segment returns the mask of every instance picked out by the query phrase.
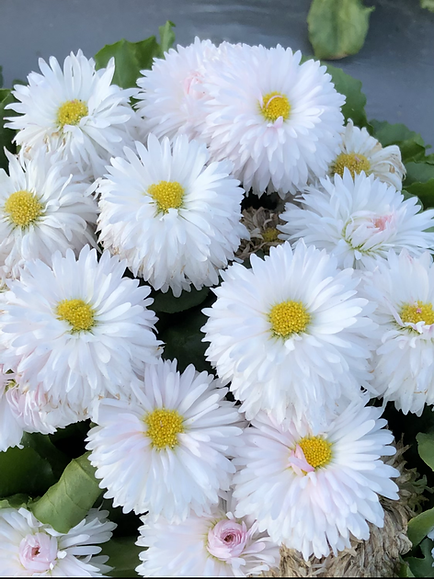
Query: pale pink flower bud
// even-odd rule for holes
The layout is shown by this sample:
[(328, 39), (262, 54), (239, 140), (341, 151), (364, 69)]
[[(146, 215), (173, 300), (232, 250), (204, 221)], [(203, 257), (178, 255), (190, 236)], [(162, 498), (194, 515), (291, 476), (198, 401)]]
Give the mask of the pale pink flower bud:
[(209, 530), (208, 537), (208, 543), (207, 548), (210, 553), (217, 558), (225, 561), (234, 558), (239, 557), (243, 551), (249, 538), (249, 534), (245, 523), (238, 524), (233, 520), (224, 520), (218, 522), (214, 527)]
[(55, 538), (45, 533), (27, 534), (20, 542), (19, 551), (19, 558), (22, 565), (26, 570), (36, 573), (48, 571), (53, 569), (59, 556), (58, 549), (58, 542)]

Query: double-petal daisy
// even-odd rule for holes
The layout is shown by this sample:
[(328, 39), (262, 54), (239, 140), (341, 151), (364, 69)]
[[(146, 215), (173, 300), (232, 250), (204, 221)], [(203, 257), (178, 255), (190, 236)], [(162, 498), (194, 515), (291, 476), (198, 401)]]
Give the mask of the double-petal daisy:
[(27, 263), (20, 280), (8, 281), (9, 290), (1, 295), (1, 326), (0, 341), (4, 349), (5, 366), (13, 368), (32, 389), (43, 387), (54, 404), (66, 402), (78, 413), (86, 413), (95, 397), (111, 394), (115, 395), (124, 390), (136, 373), (142, 371), (145, 363), (156, 363), (160, 343), (153, 332), (156, 316), (146, 307), (152, 304), (149, 287), (138, 287), (138, 281), (122, 277), (126, 264), (105, 251), (98, 262), (96, 250), (85, 246), (76, 260), (72, 250), (67, 250), (65, 258), (58, 251), (54, 254), (51, 267), (38, 260)]
[(277, 227), (282, 233), (279, 237), (286, 240), (303, 239), (306, 244), (325, 249), (337, 257), (339, 266), (361, 269), (373, 269), (379, 258), (385, 258), (391, 248), (398, 254), (404, 248), (414, 255), (419, 255), (426, 249), (434, 248), (434, 232), (428, 230), (434, 227), (434, 209), (423, 211), (416, 196), (405, 199), (394, 187), (380, 181), (373, 175), (366, 176), (363, 172), (352, 177), (351, 172), (345, 167), (343, 177), (336, 174), (332, 180), (328, 178), (321, 180), (321, 188), (310, 187), (300, 200), (301, 208), (288, 202), (279, 218), (286, 223)]
[(381, 408), (363, 406), (362, 400), (347, 406), (341, 407), (339, 415), (320, 432), (314, 433), (304, 419), (298, 425), (290, 421), (285, 428), (278, 425), (272, 417), (262, 413), (254, 419), (251, 427), (245, 430), (242, 439), (243, 444), (238, 448), (239, 458), (234, 460), (240, 469), (234, 477), (234, 498), (238, 501), (234, 516), (253, 516), (257, 519), (259, 530), (268, 532), (273, 541), (301, 552), (306, 560), (312, 554), (319, 559), (350, 546), (350, 538), (366, 539), (370, 536), (368, 522), (383, 527), (384, 512), (379, 500), (379, 495), (398, 500), (398, 487), (390, 478), (399, 476), (399, 471), (381, 461), (380, 457), (393, 455), (396, 448), (389, 446), (393, 439), (392, 433), (383, 428), (387, 422), (380, 418)]
[(216, 368), (219, 376), (225, 384), (230, 381), (235, 397), (244, 402), (241, 408), (250, 420), (261, 410), (271, 411), (281, 423), (291, 412), (298, 419), (307, 416), (314, 429), (327, 422), (326, 411), (333, 411), (341, 394), (351, 399), (360, 397), (360, 386), (368, 387), (369, 373), (368, 362), (375, 326), (367, 315), (371, 309), (367, 300), (357, 296), (357, 282), (351, 269), (338, 270), (335, 257), (299, 242), (293, 251), (289, 243), (270, 248), (270, 255), (263, 260), (251, 255), (251, 269), (235, 264), (222, 273), (223, 283), (213, 291), (218, 298), (211, 308), (203, 310), (210, 317), (202, 329), (206, 334), (204, 341), (210, 342), (205, 356)]
[(202, 136), (209, 146), (212, 158), (217, 160), (228, 159), (234, 163), (234, 175), (240, 180), (247, 192), (252, 186), (254, 193), (261, 195), (265, 190), (276, 191), (283, 197), (305, 186), (309, 179), (323, 177), (326, 173), (329, 165), (339, 152), (340, 133), (343, 123), (341, 108), (345, 101), (344, 97), (336, 92), (330, 76), (318, 61), (308, 60), (300, 65), (301, 53), (280, 47), (268, 49), (262, 46), (232, 45), (225, 43), (219, 48), (224, 51), (224, 57), (208, 63), (205, 90), (209, 93), (208, 105), (209, 112)]
[(98, 219), (99, 238), (105, 248), (125, 259), (135, 276), (141, 276), (155, 288), (166, 292), (170, 287), (176, 297), (193, 285), (196, 289), (218, 283), (218, 271), (232, 260), (242, 237), (248, 237), (248, 232), (241, 222), (241, 203), (244, 193), (237, 180), (230, 177), (230, 163), (208, 163), (209, 155), (205, 146), (196, 141), (189, 141), (185, 135), (175, 138), (172, 146), (166, 136), (160, 143), (154, 135), (149, 135), (147, 147), (136, 141), (137, 154), (129, 148), (124, 149), (125, 158), (117, 157), (112, 159), (109, 174), (99, 185), (101, 214)]
[(242, 431), (236, 424), (240, 422), (240, 415), (232, 402), (224, 400), (227, 390), (205, 372), (198, 373), (191, 364), (182, 374), (176, 371), (176, 361), (161, 361), (155, 366), (146, 366), (143, 384), (132, 387), (137, 398), (130, 400), (107, 399), (99, 402), (93, 419), (98, 425), (89, 431), (87, 448), (92, 451), (89, 460), (96, 468), (96, 477), (101, 479), (100, 486), (108, 489), (104, 496), (114, 499), (114, 506), (121, 505), (124, 512), (134, 511), (138, 514), (150, 511), (151, 516), (163, 515), (170, 522), (180, 522), (193, 512), (200, 516), (211, 511), (213, 505), (217, 504), (220, 493), (229, 489), (234, 468), (228, 457), (233, 455), (236, 438)]
[(107, 520), (108, 511), (90, 510), (86, 518), (66, 533), (57, 532), (50, 525), (41, 523), (26, 509), (0, 508), (0, 576), (5, 577), (102, 577), (113, 568), (105, 564), (108, 560), (108, 556), (100, 556), (101, 548), (98, 544), (109, 541), (116, 524)]
[(140, 119), (129, 104), (129, 98), (136, 93), (136, 89), (123, 89), (116, 85), (111, 84), (115, 70), (115, 60), (111, 58), (106, 68), (95, 70), (95, 63), (93, 59), (87, 59), (80, 49), (76, 55), (72, 53), (66, 57), (62, 69), (54, 56), (50, 57), (48, 65), (43, 59), (39, 59), (40, 74), (33, 71), (28, 77), (29, 85), (15, 85), (13, 94), (18, 101), (6, 106), (19, 114), (9, 118), (5, 126), (18, 131), (14, 141), (27, 153), (32, 154), (34, 149), (40, 147), (50, 150), (59, 150), (63, 157), (82, 172), (90, 170), (95, 178), (101, 176), (111, 156), (120, 153), (123, 146), (132, 142), (132, 138), (136, 138)]

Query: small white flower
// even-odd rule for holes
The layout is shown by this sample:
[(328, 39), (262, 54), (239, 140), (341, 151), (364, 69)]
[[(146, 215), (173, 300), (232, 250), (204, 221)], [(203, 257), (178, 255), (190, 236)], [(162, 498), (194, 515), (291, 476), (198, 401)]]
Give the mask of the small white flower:
[(42, 74), (32, 72), (28, 77), (29, 85), (15, 85), (13, 94), (18, 101), (7, 106), (19, 115), (9, 118), (5, 126), (18, 131), (14, 141), (23, 148), (26, 154), (39, 147), (60, 152), (65, 159), (74, 164), (83, 172), (91, 170), (95, 178), (102, 175), (111, 156), (120, 153), (124, 145), (131, 143), (133, 138), (137, 138), (137, 129), (139, 118), (129, 104), (129, 98), (136, 93), (136, 89), (125, 90), (111, 83), (115, 70), (115, 63), (112, 57), (106, 67), (96, 71), (94, 59), (87, 59), (80, 49), (75, 56), (72, 52), (66, 58), (62, 69), (54, 56), (50, 57), (48, 65), (43, 59), (39, 59), (39, 66)]
[(398, 500), (397, 485), (390, 479), (399, 475), (397, 470), (381, 461), (379, 457), (394, 455), (395, 449), (390, 444), (393, 440), (392, 434), (384, 428), (386, 421), (379, 418), (382, 409), (364, 406), (362, 400), (340, 408), (340, 414), (320, 433), (314, 434), (305, 420), (299, 423), (289, 422), (286, 428), (279, 426), (272, 417), (262, 413), (257, 416), (251, 427), (245, 430), (238, 451), (240, 457), (234, 461), (241, 467), (234, 478), (234, 497), (238, 502), (234, 514), (239, 517), (250, 515), (257, 518), (259, 530), (268, 532), (273, 541), (301, 552), (306, 560), (312, 555), (321, 558), (350, 546), (350, 536), (366, 540), (369, 536), (368, 522), (383, 527), (384, 514), (378, 495)]
[(434, 405), (434, 267), (431, 255), (427, 252), (418, 258), (410, 256), (404, 249), (399, 256), (390, 251), (388, 260), (380, 263), (370, 276), (365, 277), (367, 296), (377, 305), (374, 316), (379, 325), (381, 342), (372, 361), (373, 384), (386, 401), (393, 401), (396, 407), (405, 414), (411, 412), (421, 416), (425, 404)]
[(273, 412), (279, 422), (283, 422), (291, 412), (298, 419), (307, 416), (313, 428), (319, 428), (326, 419), (327, 411), (334, 412), (336, 401), (343, 395), (350, 399), (359, 398), (362, 386), (368, 388), (370, 347), (375, 326), (367, 316), (370, 312), (368, 301), (356, 296), (357, 280), (350, 269), (339, 271), (334, 257), (299, 242), (293, 251), (289, 243), (270, 248), (270, 255), (263, 260), (251, 255), (251, 269), (235, 264), (222, 273), (223, 283), (213, 291), (218, 298), (211, 308), (203, 310), (210, 317), (202, 329), (206, 334), (204, 341), (211, 342), (205, 354), (224, 383), (231, 381), (231, 389), (236, 397), (243, 402), (241, 409), (246, 412), (247, 419), (251, 419), (261, 410)]
[(326, 174), (329, 164), (339, 151), (340, 133), (343, 123), (343, 116), (340, 109), (346, 99), (335, 90), (330, 76), (318, 61), (309, 60), (300, 65), (301, 53), (280, 47), (268, 49), (262, 46), (232, 45), (225, 43), (220, 47), (225, 56), (208, 63), (204, 87), (210, 97), (207, 104), (209, 111), (202, 136), (209, 146), (212, 158), (217, 160), (228, 159), (234, 163), (234, 176), (240, 180), (247, 192), (252, 186), (254, 193), (261, 195), (265, 190), (276, 191), (283, 197), (305, 186), (309, 179), (322, 177)]
[(58, 155), (49, 155), (41, 149), (31, 160), (19, 159), (5, 151), (9, 161), (9, 175), (0, 168), (0, 268), (2, 276), (18, 277), (25, 261), (38, 258), (50, 264), (52, 255), (58, 249), (64, 254), (69, 247), (78, 253), (86, 243), (96, 244), (94, 232), (97, 214), (97, 205), (91, 195), (87, 184), (78, 182), (70, 175), (65, 174), (65, 163), (59, 160)]
[(108, 557), (97, 555), (102, 550), (97, 544), (109, 541), (116, 524), (107, 520), (108, 511), (90, 510), (88, 516), (66, 533), (60, 533), (54, 530), (50, 525), (41, 523), (27, 509), (1, 508), (0, 513), (0, 576), (5, 577), (100, 577), (112, 569), (106, 563)]
[(236, 577), (256, 576), (277, 566), (279, 561), (279, 549), (265, 533), (259, 533), (255, 521), (252, 525), (245, 519), (236, 519), (232, 513), (227, 511), (224, 500), (220, 505), (215, 507), (210, 514), (199, 516), (192, 514), (182, 523), (175, 526), (162, 517), (154, 521), (148, 517), (141, 517), (143, 524), (139, 529), (140, 534), (136, 545), (148, 548), (138, 555), (143, 563), (135, 569), (141, 576), (222, 577)]
[(155, 59), (151, 70), (143, 70), (137, 82), (140, 89), (136, 97), (138, 101), (136, 107), (139, 113), (144, 119), (144, 128), (158, 137), (168, 136), (170, 138), (180, 134), (185, 134), (190, 138), (196, 138), (200, 136), (201, 128), (205, 119), (207, 94), (203, 85), (206, 79), (208, 62), (218, 57), (220, 50), (209, 40), (201, 41), (196, 37), (194, 43), (186, 47), (178, 45), (176, 50), (172, 49), (165, 53), (164, 59)]
[(205, 146), (195, 141), (189, 142), (185, 136), (175, 137), (172, 148), (167, 137), (160, 143), (154, 135), (149, 135), (147, 148), (137, 141), (137, 155), (132, 149), (124, 148), (125, 158), (116, 157), (108, 168), (110, 174), (99, 185), (101, 213), (98, 220), (99, 238), (105, 248), (125, 259), (135, 276), (140, 275), (155, 288), (166, 292), (170, 287), (177, 298), (183, 290), (190, 290), (192, 283), (196, 289), (218, 283), (218, 270), (226, 266), (233, 257), (242, 237), (248, 237), (248, 232), (241, 222), (241, 203), (244, 192), (238, 181), (230, 177), (230, 163), (207, 163), (209, 156)]
[(89, 460), (97, 468), (96, 477), (102, 479), (100, 486), (108, 489), (104, 496), (114, 499), (114, 506), (121, 505), (124, 512), (134, 511), (138, 514), (150, 511), (151, 516), (164, 515), (171, 523), (183, 520), (193, 512), (200, 516), (209, 512), (218, 501), (219, 493), (229, 489), (231, 475), (235, 470), (228, 457), (232, 455), (235, 439), (242, 431), (236, 424), (241, 419), (233, 403), (223, 399), (227, 391), (207, 372), (198, 373), (191, 364), (182, 374), (176, 371), (176, 361), (159, 361), (158, 365), (145, 367), (144, 384), (133, 386), (137, 400), (100, 400), (93, 419), (98, 425), (89, 431), (87, 448), (92, 451)]
[(379, 141), (370, 135), (365, 127), (359, 128), (354, 126), (352, 120), (349, 120), (342, 134), (341, 153), (334, 159), (329, 168), (329, 175), (338, 174), (342, 177), (346, 166), (353, 176), (363, 171), (368, 175), (372, 174), (376, 178), (394, 187), (400, 191), (402, 188), (402, 182), (406, 173), (406, 169), (401, 160), (401, 153), (400, 148), (396, 145), (387, 146), (383, 148)]
[(373, 175), (367, 176), (362, 172), (353, 178), (349, 170), (345, 168), (343, 178), (335, 174), (333, 181), (328, 178), (321, 180), (322, 188), (310, 187), (300, 200), (301, 208), (288, 202), (279, 218), (286, 223), (277, 228), (284, 233), (278, 237), (288, 240), (303, 239), (307, 245), (314, 245), (318, 248), (324, 248), (337, 257), (339, 266), (363, 269), (372, 269), (376, 264), (378, 258), (385, 258), (391, 248), (398, 253), (404, 248), (415, 255), (420, 255), (425, 249), (434, 248), (434, 232), (427, 231), (434, 226), (434, 209), (423, 211), (416, 196), (406, 199), (393, 187), (376, 179)]
[(145, 363), (155, 363), (160, 343), (152, 332), (156, 318), (154, 313), (146, 308), (153, 302), (148, 296), (150, 287), (138, 287), (138, 281), (122, 277), (126, 264), (105, 251), (98, 262), (96, 251), (84, 246), (77, 260), (71, 250), (67, 250), (65, 258), (58, 251), (54, 254), (51, 267), (38, 260), (27, 262), (20, 279), (7, 282), (10, 290), (1, 295), (1, 325), (0, 342), (4, 348), (5, 365), (14, 369), (32, 389), (44, 388), (54, 405), (66, 403), (77, 413), (86, 413), (96, 397), (110, 394), (117, 395), (126, 388), (137, 372), (142, 371)]

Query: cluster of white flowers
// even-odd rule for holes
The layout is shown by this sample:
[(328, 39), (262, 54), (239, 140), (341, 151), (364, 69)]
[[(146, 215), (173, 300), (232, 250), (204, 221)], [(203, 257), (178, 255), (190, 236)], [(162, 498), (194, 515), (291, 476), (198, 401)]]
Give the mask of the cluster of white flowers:
[[(16, 85), (7, 127), (15, 130), (19, 156), (8, 155), (10, 172), (0, 171), (0, 278), (3, 285), (0, 298), (0, 451), (20, 444), (23, 432), (49, 433), (89, 417), (95, 423), (85, 441), (105, 498), (143, 518), (137, 545), (145, 547), (137, 571), (144, 576), (249, 576), (278, 566), (280, 545), (299, 550), (305, 558), (322, 557), (349, 547), (351, 538), (368, 539), (370, 523), (382, 527), (384, 515), (379, 496), (397, 499), (396, 470), (380, 459), (394, 454), (393, 437), (372, 398), (382, 397), (406, 412), (421, 413), (426, 403), (434, 405), (434, 266), (427, 250), (434, 250), (434, 211), (422, 211), (415, 198), (405, 199), (400, 192), (405, 171), (398, 146), (384, 147), (366, 131), (344, 121), (341, 108), (345, 100), (336, 90), (324, 66), (289, 49), (196, 41), (192, 45), (170, 50), (137, 80), (137, 88), (125, 90), (113, 84), (114, 59), (100, 71), (80, 51), (65, 58), (63, 70), (55, 58), (40, 62), (41, 73), (30, 73), (28, 86)], [(23, 510), (1, 509), (0, 534), (11, 546), (0, 545), (0, 556), (10, 575), (97, 576), (107, 570), (95, 552), (78, 546), (108, 540), (113, 526), (94, 511), (64, 537)], [(176, 360), (163, 359), (163, 343), (157, 339), (150, 287), (173, 295), (207, 286), (217, 295), (202, 329), (207, 358), (218, 376), (196, 370), (192, 364), (179, 373)], [(286, 203), (279, 228), (282, 242), (263, 259), (252, 254), (249, 266), (236, 262), (236, 250), (249, 233), (242, 221), (241, 204), (251, 190), (257, 196), (275, 192)]]

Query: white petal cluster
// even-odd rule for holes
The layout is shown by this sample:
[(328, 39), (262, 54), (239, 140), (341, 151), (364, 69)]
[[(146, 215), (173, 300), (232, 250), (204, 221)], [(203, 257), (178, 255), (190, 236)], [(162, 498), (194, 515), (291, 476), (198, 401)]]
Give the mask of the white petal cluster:
[(420, 255), (424, 250), (434, 248), (434, 232), (428, 230), (434, 226), (434, 209), (423, 211), (416, 196), (406, 199), (391, 186), (376, 179), (374, 175), (366, 176), (364, 172), (355, 175), (354, 180), (349, 170), (345, 168), (343, 178), (336, 174), (332, 180), (328, 178), (321, 180), (321, 188), (309, 187), (307, 192), (301, 196), (300, 207), (287, 203), (280, 217), (285, 223), (277, 228), (283, 232), (279, 237), (286, 240), (294, 240), (302, 238), (306, 244), (325, 249), (336, 257), (340, 267), (353, 267), (359, 269), (373, 269), (379, 257), (385, 259), (390, 249), (398, 253), (404, 248), (414, 255)]
[(177, 298), (183, 290), (190, 290), (192, 284), (197, 289), (218, 283), (218, 271), (232, 260), (242, 237), (248, 237), (247, 229), (241, 223), (241, 203), (244, 192), (238, 181), (229, 176), (230, 163), (208, 163), (209, 155), (205, 146), (196, 141), (188, 141), (186, 136), (176, 137), (172, 147), (167, 137), (160, 143), (154, 135), (149, 135), (147, 147), (136, 141), (137, 154), (129, 148), (124, 148), (124, 158), (118, 157), (112, 159), (108, 177), (100, 181), (99, 187), (101, 212), (98, 220), (99, 238), (105, 248), (125, 259), (135, 276), (141, 276), (155, 288), (167, 292), (170, 287)]
[(5, 277), (19, 277), (20, 270), (25, 261), (39, 258), (46, 263), (50, 263), (53, 254), (57, 249), (64, 254), (69, 247), (78, 253), (86, 243), (96, 244), (94, 232), (97, 214), (97, 205), (93, 198), (87, 185), (79, 182), (66, 172), (65, 162), (61, 161), (58, 155), (50, 155), (40, 148), (31, 160), (17, 158), (6, 152), (9, 162), (9, 175), (0, 168), (0, 276)]
[(149, 287), (138, 287), (138, 281), (122, 277), (126, 264), (107, 252), (97, 261), (96, 250), (85, 246), (76, 260), (72, 250), (67, 250), (65, 258), (57, 251), (53, 256), (51, 267), (38, 260), (27, 262), (20, 279), (8, 282), (9, 290), (2, 295), (2, 307), (0, 342), (4, 349), (4, 362), (7, 367), (13, 368), (32, 389), (43, 388), (54, 404), (68, 403), (77, 413), (86, 413), (97, 396), (120, 393), (146, 362), (155, 364), (160, 344), (152, 330), (157, 317), (146, 307), (152, 304)]
[(350, 118), (342, 134), (342, 140), (339, 154), (330, 165), (329, 170), (330, 177), (337, 172), (342, 178), (345, 166), (349, 169), (353, 177), (362, 170), (368, 175), (372, 174), (376, 178), (392, 186), (397, 190), (401, 191), (403, 178), (405, 177), (406, 171), (401, 159), (401, 153), (400, 148), (396, 145), (390, 145), (383, 148), (380, 142), (369, 134), (365, 127), (360, 128), (355, 126)]
[(366, 280), (365, 290), (368, 297), (376, 304), (375, 319), (379, 325), (381, 339), (372, 362), (373, 383), (386, 402), (393, 401), (396, 407), (405, 414), (410, 412), (420, 416), (426, 404), (434, 405), (434, 265), (431, 255), (427, 252), (419, 257), (412, 257), (404, 249), (399, 256), (390, 251), (387, 261), (381, 262)]
[(89, 431), (87, 448), (92, 451), (89, 460), (97, 468), (96, 477), (101, 479), (100, 487), (108, 489), (104, 496), (113, 499), (114, 506), (121, 505), (124, 512), (144, 513), (149, 510), (152, 517), (164, 516), (171, 522), (178, 522), (186, 519), (193, 512), (199, 516), (209, 512), (218, 501), (220, 493), (229, 489), (235, 469), (228, 457), (233, 456), (236, 439), (242, 431), (239, 427), (240, 417), (232, 402), (224, 400), (227, 391), (207, 372), (198, 373), (191, 364), (181, 375), (176, 369), (176, 361), (160, 361), (156, 366), (146, 366), (142, 384), (133, 386), (136, 398), (129, 401), (106, 399), (100, 401), (93, 419), (98, 425)]
[(87, 59), (80, 49), (76, 54), (72, 53), (66, 57), (62, 69), (56, 58), (51, 56), (48, 65), (43, 59), (39, 59), (40, 74), (33, 71), (28, 77), (28, 85), (15, 85), (13, 94), (17, 101), (7, 106), (19, 114), (9, 118), (5, 126), (18, 131), (14, 141), (29, 155), (33, 149), (41, 147), (49, 151), (60, 151), (63, 157), (76, 166), (80, 173), (90, 171), (95, 179), (103, 174), (105, 165), (112, 155), (120, 154), (123, 146), (131, 143), (137, 136), (139, 118), (129, 104), (129, 98), (136, 93), (136, 89), (123, 89), (111, 83), (115, 72), (115, 63), (112, 57), (106, 67), (95, 71), (95, 63), (93, 59)]
[(301, 552), (306, 560), (312, 555), (321, 558), (350, 546), (350, 537), (369, 539), (368, 521), (382, 528), (384, 517), (383, 509), (379, 501), (379, 495), (394, 499), (398, 498), (398, 488), (391, 478), (399, 475), (398, 471), (380, 460), (380, 456), (392, 456), (395, 452), (394, 447), (388, 446), (393, 440), (393, 434), (384, 428), (386, 421), (380, 418), (381, 408), (363, 406), (363, 402), (355, 402), (343, 410), (322, 432), (314, 435), (306, 420), (297, 425), (292, 421), (285, 429), (264, 413), (259, 414), (242, 436), (243, 445), (239, 447), (239, 457), (236, 461), (240, 468), (234, 479), (235, 486), (234, 497), (238, 502), (234, 516), (252, 515), (257, 518), (259, 530), (268, 532), (273, 541)]
[(220, 505), (215, 507), (210, 514), (199, 516), (192, 514), (182, 523), (174, 525), (162, 517), (155, 521), (146, 516), (141, 517), (143, 524), (139, 529), (140, 534), (136, 545), (147, 548), (139, 554), (142, 563), (135, 569), (142, 577), (176, 576), (181, 577), (236, 577), (256, 576), (279, 565), (279, 549), (265, 533), (259, 533), (256, 523), (250, 524), (242, 519), (236, 519), (231, 512), (226, 512), (223, 500)]
[(360, 397), (361, 387), (369, 388), (369, 368), (367, 360), (370, 356), (371, 338), (375, 333), (375, 325), (368, 316), (371, 310), (366, 299), (358, 297), (356, 287), (358, 282), (351, 269), (338, 270), (335, 257), (299, 242), (293, 251), (289, 243), (270, 249), (270, 255), (264, 259), (251, 255), (251, 270), (240, 264), (235, 264), (222, 273), (223, 283), (213, 291), (218, 297), (212, 307), (203, 311), (210, 318), (202, 329), (205, 333), (204, 341), (211, 342), (205, 354), (224, 383), (231, 381), (230, 387), (237, 399), (241, 400), (248, 419), (252, 418), (261, 410), (270, 411), (280, 423), (290, 416), (297, 420), (307, 416), (313, 427), (318, 429), (327, 419), (327, 411), (333, 413), (336, 402), (342, 395), (352, 399)]
[(44, 576), (57, 577), (103, 577), (112, 568), (105, 564), (109, 557), (98, 555), (102, 549), (97, 544), (109, 541), (116, 524), (107, 520), (108, 511), (90, 510), (86, 518), (66, 533), (57, 532), (50, 525), (41, 523), (26, 508), (0, 508), (0, 575), (6, 577), (40, 577)]

